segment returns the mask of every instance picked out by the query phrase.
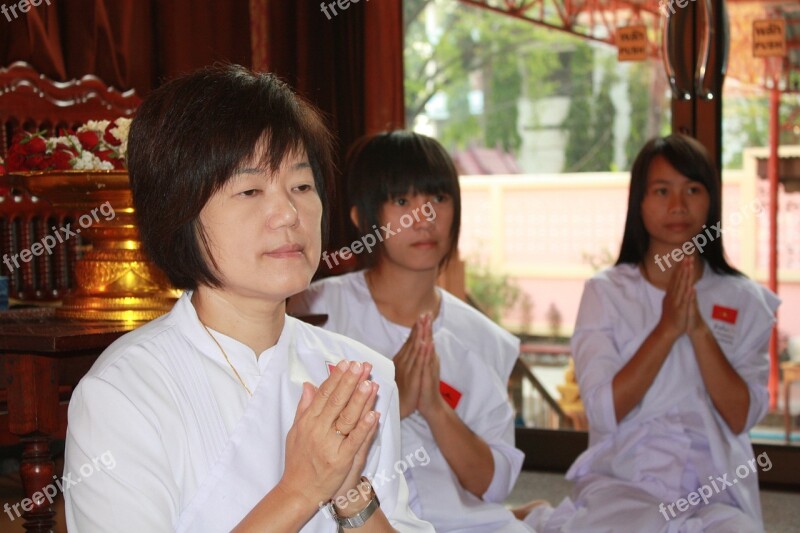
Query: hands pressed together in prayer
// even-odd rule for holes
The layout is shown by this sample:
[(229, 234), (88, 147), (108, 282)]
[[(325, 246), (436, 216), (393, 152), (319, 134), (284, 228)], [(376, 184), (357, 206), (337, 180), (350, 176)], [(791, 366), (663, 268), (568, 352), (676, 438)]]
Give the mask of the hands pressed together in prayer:
[(463, 487), (481, 498), (490, 485), (494, 472), (494, 461), (488, 444), (462, 421), (454, 409), (449, 406), (440, 392), (440, 361), (435, 349), (432, 330), (433, 314), (428, 312), (421, 315), (412, 328), (408, 338), (394, 358), (396, 380), (399, 392), (401, 420), (417, 411), (424, 417), (429, 426), (436, 444)]
[(744, 430), (750, 403), (748, 386), (724, 354), (713, 334), (699, 312), (695, 289), (694, 290), (696, 261), (685, 260), (672, 275), (663, 301), (661, 322), (665, 331), (676, 339), (686, 332), (694, 349), (695, 357), (707, 391), (713, 403), (733, 433), (737, 434)]
[(399, 392), (401, 420), (418, 410), (426, 420), (446, 403), (440, 393), (440, 364), (433, 340), (432, 327), (433, 317), (431, 312), (421, 314), (413, 326), (406, 341), (393, 359), (395, 367), (395, 377)]
[(286, 449), (286, 465), (280, 485), (286, 491), (296, 495), (300, 495), (316, 508), (320, 503), (346, 495), (349, 490), (357, 487), (373, 440), (378, 428), (379, 413), (372, 411), (376, 401), (378, 385), (368, 380), (372, 367), (369, 363), (342, 361), (331, 371), (330, 377), (323, 382), (318, 389), (309, 383), (303, 384), (303, 393), (296, 412), (294, 423), (287, 436)]
[(749, 393), (747, 385), (728, 360), (699, 311), (695, 288), (697, 263), (690, 258), (677, 265), (668, 282), (662, 304), (662, 315), (658, 324), (627, 363), (615, 376), (612, 383), (616, 418), (619, 422), (640, 402), (660, 371), (674, 344), (684, 334), (688, 334), (705, 387), (714, 405), (734, 433), (738, 434), (744, 429), (749, 409)]
[(694, 284), (695, 280), (695, 261), (687, 257), (682, 263), (678, 264), (668, 283), (662, 305), (661, 325), (667, 333), (676, 339), (685, 333), (691, 336), (701, 332), (706, 326), (699, 312)]
[[(708, 330), (699, 312), (695, 288), (695, 266), (693, 258), (686, 258), (684, 261), (675, 265), (666, 286), (662, 306), (662, 312), (660, 320), (635, 353), (613, 378), (612, 389), (616, 419), (619, 423), (642, 399), (656, 378), (676, 341), (684, 334), (689, 334), (693, 339), (696, 332)], [(646, 266), (642, 266), (643, 275), (648, 279)], [(709, 336), (713, 343), (713, 336)]]

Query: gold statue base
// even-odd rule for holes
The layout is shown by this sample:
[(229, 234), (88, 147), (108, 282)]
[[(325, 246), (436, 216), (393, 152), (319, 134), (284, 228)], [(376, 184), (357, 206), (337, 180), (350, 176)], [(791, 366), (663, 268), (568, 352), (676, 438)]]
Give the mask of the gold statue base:
[(72, 230), (92, 243), (91, 250), (75, 264), (76, 289), (64, 298), (62, 306), (56, 309), (56, 315), (65, 318), (99, 321), (143, 322), (154, 319), (170, 310), (181, 292), (172, 288), (167, 278), (143, 252), (136, 227), (127, 171), (72, 171), (30, 172), (18, 175), (22, 184), (32, 193), (48, 200), (55, 207), (75, 214)]
[(76, 297), (66, 297), (63, 306), (56, 309), (56, 316), (73, 319), (99, 321), (146, 322), (159, 317), (174, 304), (175, 299), (162, 299), (133, 297), (111, 298)]

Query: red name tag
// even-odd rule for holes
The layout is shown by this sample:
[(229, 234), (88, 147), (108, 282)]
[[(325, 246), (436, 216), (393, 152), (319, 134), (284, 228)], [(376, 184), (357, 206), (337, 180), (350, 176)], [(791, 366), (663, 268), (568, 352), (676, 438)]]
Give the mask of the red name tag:
[(712, 318), (716, 320), (727, 322), (731, 324), (735, 324), (737, 319), (738, 311), (737, 309), (730, 308), (718, 305), (714, 305), (712, 312)]
[(452, 409), (455, 409), (459, 402), (462, 396), (462, 393), (444, 381), (440, 380), (439, 390), (441, 395)]

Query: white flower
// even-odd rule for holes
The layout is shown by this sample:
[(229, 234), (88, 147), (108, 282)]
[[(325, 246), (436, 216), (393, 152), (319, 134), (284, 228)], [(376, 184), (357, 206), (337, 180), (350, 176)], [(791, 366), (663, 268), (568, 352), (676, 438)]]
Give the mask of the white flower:
[(102, 136), (106, 129), (111, 122), (107, 120), (101, 120), (97, 121), (93, 120), (89, 120), (83, 125), (78, 128), (77, 132), (92, 131), (98, 132)]
[(56, 148), (58, 144), (64, 144), (71, 147), (74, 147), (79, 150), (82, 150), (80, 143), (76, 135), (70, 135), (66, 136), (45, 138), (45, 142), (48, 153), (52, 152)]
[(116, 127), (111, 130), (111, 133), (114, 138), (123, 143), (127, 144), (127, 141), (131, 120), (132, 119), (121, 117), (115, 120)]
[(82, 151), (79, 156), (72, 160), (72, 168), (79, 170), (113, 170), (113, 164), (109, 162), (101, 160), (92, 153), (88, 151)]

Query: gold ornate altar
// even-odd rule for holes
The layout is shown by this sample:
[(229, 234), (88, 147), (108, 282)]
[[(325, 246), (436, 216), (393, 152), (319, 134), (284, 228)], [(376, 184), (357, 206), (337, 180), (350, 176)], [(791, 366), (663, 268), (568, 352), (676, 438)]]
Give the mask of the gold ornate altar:
[(51, 203), (55, 208), (74, 213), (74, 221), (70, 228), (57, 228), (48, 234), (61, 239), (69, 239), (72, 232), (86, 238), (93, 246), (75, 265), (76, 289), (65, 297), (57, 312), (61, 317), (95, 320), (107, 320), (131, 322), (151, 320), (170, 310), (180, 292), (171, 288), (168, 279), (146, 256), (142, 249), (135, 223), (132, 199), (127, 170), (66, 170), (18, 173), (14, 177), (22, 187)]

